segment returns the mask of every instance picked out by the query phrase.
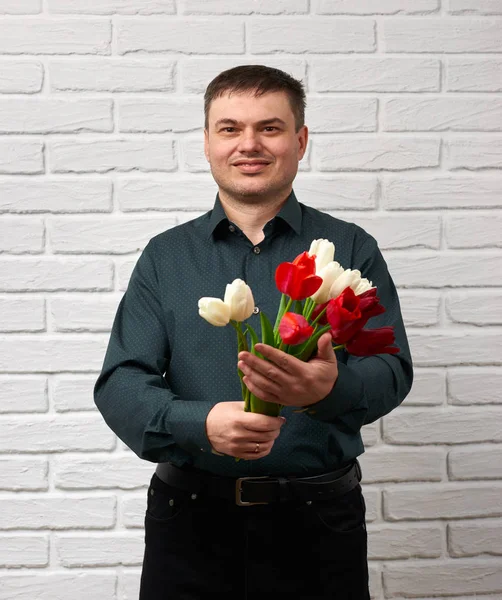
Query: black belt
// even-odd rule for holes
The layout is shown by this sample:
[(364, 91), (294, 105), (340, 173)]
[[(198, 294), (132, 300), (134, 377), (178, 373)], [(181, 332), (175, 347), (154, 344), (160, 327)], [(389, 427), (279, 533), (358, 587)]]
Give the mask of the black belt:
[(359, 463), (356, 459), (352, 464), (333, 472), (311, 477), (242, 477), (237, 479), (212, 475), (199, 470), (187, 468), (180, 468), (170, 463), (158, 463), (155, 475), (165, 483), (193, 493), (201, 492), (234, 502), (240, 506), (245, 506), (257, 504), (266, 504), (279, 501), (296, 500), (308, 501), (331, 498), (346, 494), (357, 486), (361, 479), (361, 472)]

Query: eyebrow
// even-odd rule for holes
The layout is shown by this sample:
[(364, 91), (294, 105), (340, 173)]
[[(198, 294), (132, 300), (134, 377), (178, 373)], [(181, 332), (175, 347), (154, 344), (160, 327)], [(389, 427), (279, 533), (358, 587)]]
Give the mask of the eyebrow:
[[(275, 123), (280, 124), (284, 126), (288, 125), (281, 119), (277, 117), (272, 118), (263, 120), (257, 122), (256, 125), (261, 126), (265, 126), (270, 125)], [(231, 126), (243, 124), (233, 119), (227, 118), (223, 118), (216, 121), (215, 126), (216, 127), (223, 125), (227, 125)]]

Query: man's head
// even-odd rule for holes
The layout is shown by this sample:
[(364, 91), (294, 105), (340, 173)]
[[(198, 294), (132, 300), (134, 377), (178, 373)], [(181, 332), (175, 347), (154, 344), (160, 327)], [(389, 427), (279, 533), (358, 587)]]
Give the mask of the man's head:
[(224, 95), (249, 93), (257, 97), (267, 93), (276, 92), (281, 92), (285, 93), (289, 101), (295, 120), (296, 132), (304, 125), (305, 117), (306, 97), (302, 82), (295, 79), (288, 74), (278, 69), (260, 65), (245, 65), (232, 68), (221, 73), (211, 81), (205, 92), (204, 101), (205, 129), (207, 129), (209, 112), (212, 102), (217, 98)]
[(305, 94), (302, 84), (281, 71), (263, 66), (240, 66), (221, 73), (209, 85), (205, 94), (205, 153), (222, 199), (250, 203), (260, 203), (284, 199), (290, 193), (298, 168), (298, 164), (305, 152), (309, 132), (304, 124)]

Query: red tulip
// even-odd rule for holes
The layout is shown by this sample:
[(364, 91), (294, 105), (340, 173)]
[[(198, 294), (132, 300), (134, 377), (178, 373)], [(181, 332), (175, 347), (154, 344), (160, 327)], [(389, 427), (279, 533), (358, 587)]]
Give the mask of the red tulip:
[(363, 329), (356, 333), (346, 344), (346, 349), (348, 353), (357, 356), (369, 356), (377, 354), (395, 354), (399, 352), (399, 348), (391, 345), (395, 343), (394, 328), (390, 326), (374, 329)]
[(314, 329), (302, 315), (294, 313), (286, 312), (282, 318), (278, 328), (280, 336), (284, 343), (291, 345), (296, 345), (305, 342), (313, 333)]
[[(339, 344), (344, 344), (366, 325), (369, 319), (385, 312), (385, 308), (379, 304), (379, 299), (376, 295), (376, 288), (371, 289), (358, 296), (355, 295), (351, 288), (346, 288), (337, 298), (333, 299), (328, 302), (327, 316), (328, 320), (332, 327), (332, 337), (335, 342)], [(357, 314), (357, 310), (353, 309), (357, 302), (359, 316), (355, 318), (350, 317)], [(348, 312), (353, 311), (351, 316)]]
[(315, 255), (310, 256), (308, 252), (304, 252), (296, 257), (293, 262), (284, 262), (279, 265), (276, 270), (275, 277), (277, 288), (284, 294), (288, 295), (294, 300), (302, 300), (310, 296), (316, 292), (322, 284), (322, 277), (316, 276)]
[(326, 312), (328, 302), (325, 303), (316, 305), (310, 317), (313, 322), (317, 317), (318, 317), (320, 313), (324, 313), (322, 315), (317, 322), (321, 325), (325, 325), (329, 323), (328, 322)]

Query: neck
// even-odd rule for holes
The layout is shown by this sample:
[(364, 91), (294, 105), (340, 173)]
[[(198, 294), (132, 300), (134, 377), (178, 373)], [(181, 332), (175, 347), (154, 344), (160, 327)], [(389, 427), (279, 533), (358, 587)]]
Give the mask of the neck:
[(265, 200), (262, 199), (255, 202), (243, 202), (238, 199), (229, 197), (219, 191), (219, 197), (228, 219), (238, 225), (252, 243), (257, 244), (264, 239), (263, 229), (266, 223), (276, 216), (286, 201), (290, 193), (278, 200), (277, 199)]

